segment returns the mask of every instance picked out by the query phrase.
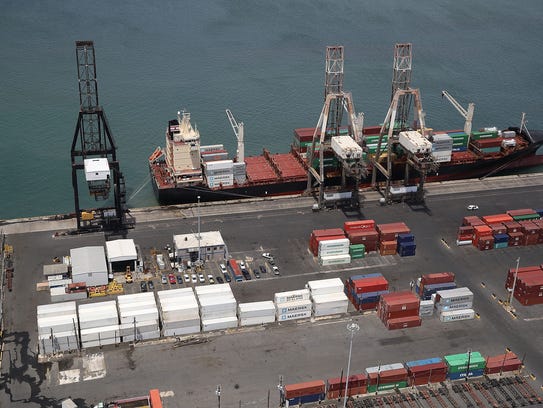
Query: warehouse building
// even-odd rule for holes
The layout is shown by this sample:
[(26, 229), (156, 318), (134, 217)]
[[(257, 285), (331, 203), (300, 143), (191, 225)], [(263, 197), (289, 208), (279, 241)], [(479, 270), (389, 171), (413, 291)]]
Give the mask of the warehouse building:
[[(228, 251), (221, 234), (219, 231), (200, 232), (200, 239), (198, 239), (198, 234), (196, 233), (176, 235), (173, 238), (176, 257), (178, 262), (184, 262), (189, 261), (194, 262), (198, 260), (207, 261), (212, 260), (221, 261), (228, 258)], [(200, 247), (200, 256), (198, 256), (198, 250)]]
[(125, 272), (128, 266), (132, 271), (136, 270), (138, 255), (137, 249), (133, 239), (117, 239), (119, 240), (107, 241), (106, 244), (107, 259), (110, 272), (112, 273), (117, 272)]
[(100, 246), (90, 246), (86, 247), (76, 248), (70, 250), (70, 254), (72, 267), (72, 282), (85, 282), (87, 286), (93, 286), (106, 285), (108, 282), (108, 270), (106, 260), (104, 247)]

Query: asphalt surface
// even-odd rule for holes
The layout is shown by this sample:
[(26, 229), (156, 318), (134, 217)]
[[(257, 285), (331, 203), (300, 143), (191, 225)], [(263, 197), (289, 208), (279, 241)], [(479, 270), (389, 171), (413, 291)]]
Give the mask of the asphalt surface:
[[(9, 244), (13, 245), (15, 268), (13, 292), (6, 293), (4, 347), (2, 357), (0, 407), (21, 407), (60, 406), (60, 402), (69, 396), (82, 406), (113, 399), (146, 394), (151, 387), (163, 390), (165, 407), (209, 407), (217, 405), (216, 386), (221, 384), (221, 406), (266, 407), (270, 393), (270, 406), (278, 406), (277, 384), (281, 375), (285, 384), (339, 376), (346, 369), (349, 339), (346, 325), (353, 318), (361, 327), (354, 340), (351, 373), (362, 373), (366, 367), (465, 352), (469, 349), (488, 355), (501, 354), (507, 347), (525, 359), (525, 374), (533, 374), (532, 386), (539, 390), (543, 376), (543, 305), (522, 307), (516, 304), (517, 318), (507, 312), (499, 302), (507, 297), (504, 286), (507, 269), (514, 267), (519, 256), (521, 266), (543, 264), (543, 246), (514, 247), (481, 252), (472, 246), (460, 247), (455, 246), (456, 231), (464, 216), (474, 214), (465, 209), (468, 204), (479, 204), (479, 215), (499, 213), (509, 209), (543, 207), (543, 188), (540, 181), (529, 180), (528, 186), (505, 190), (488, 184), (463, 183), (443, 185), (429, 194), (426, 207), (411, 207), (403, 203), (381, 208), (370, 193), (361, 215), (336, 210), (312, 213), (309, 199), (280, 200), (200, 207), (202, 230), (220, 230), (232, 256), (256, 264), (262, 264), (261, 252), (273, 252), (282, 276), (264, 275), (260, 278), (231, 285), (238, 302), (271, 300), (275, 292), (302, 288), (308, 280), (337, 277), (344, 279), (357, 273), (382, 272), (389, 281), (391, 290), (409, 290), (409, 282), (424, 273), (449, 271), (455, 273), (458, 285), (470, 287), (474, 294), (474, 308), (480, 317), (470, 321), (442, 324), (436, 316), (424, 320), (422, 327), (388, 332), (375, 314), (364, 315), (353, 312), (350, 316), (315, 321), (291, 322), (211, 334), (205, 343), (175, 347), (173, 340), (88, 350), (89, 354), (104, 353), (105, 377), (60, 385), (59, 372), (79, 367), (80, 358), (76, 353), (62, 363), (37, 364), (36, 304), (50, 303), (48, 292), (35, 292), (35, 284), (42, 280), (42, 267), (55, 257), (67, 254), (71, 248), (104, 244), (104, 234), (53, 237), (54, 232), (70, 227), (71, 220), (53, 223), (41, 220), (30, 220), (4, 224)], [(344, 220), (361, 218), (375, 219), (377, 223), (404, 221), (416, 236), (417, 252), (416, 257), (380, 256), (373, 254), (344, 267), (320, 267), (307, 249), (309, 235), (312, 229), (342, 227)], [(136, 211), (137, 227), (128, 233), (146, 254), (171, 242), (173, 235), (197, 231), (196, 209), (189, 207)], [(216, 276), (216, 265), (209, 265)], [(128, 289), (137, 292), (138, 284)]]

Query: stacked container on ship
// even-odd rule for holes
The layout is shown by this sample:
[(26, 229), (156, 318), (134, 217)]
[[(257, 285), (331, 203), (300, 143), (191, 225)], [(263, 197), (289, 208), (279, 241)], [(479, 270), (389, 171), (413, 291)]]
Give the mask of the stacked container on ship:
[(148, 292), (144, 293), (140, 293), (118, 296), (117, 300), (120, 319), (120, 329), (123, 342), (129, 342), (145, 340), (156, 339), (160, 337), (159, 318), (155, 297), (153, 292)]
[(303, 383), (285, 385), (283, 390), (286, 406), (287, 407), (296, 405), (300, 406), (305, 403), (319, 402), (325, 399), (325, 384), (323, 380), (317, 380)]
[(473, 309), (473, 293), (466, 287), (437, 291), (435, 299), (435, 306), (441, 322), (449, 322), (474, 319), (475, 313)]
[(157, 292), (160, 315), (162, 327), (162, 335), (166, 337), (186, 335), (200, 332), (200, 317), (198, 304), (193, 289), (189, 288), (185, 288), (166, 290)]
[(276, 316), (276, 310), (273, 301), (260, 301), (260, 302), (238, 303), (238, 309), (239, 325), (242, 326), (257, 325), (275, 322)]
[(279, 292), (274, 294), (274, 302), (276, 310), (277, 321), (280, 322), (299, 319), (310, 318), (312, 314), (312, 303), (310, 299), (310, 293), (308, 289), (297, 290), (284, 292)]
[(51, 354), (77, 350), (79, 347), (77, 326), (78, 328), (78, 319), (76, 309), (76, 303), (72, 301), (54, 304), (37, 306), (37, 315), (38, 339), (40, 354)]
[(380, 296), (389, 292), (388, 288), (389, 284), (388, 282), (381, 273), (371, 273), (373, 274), (357, 275), (351, 277), (345, 282), (344, 291), (348, 298), (357, 310), (375, 310), (379, 302)]
[(334, 315), (347, 313), (348, 305), (348, 299), (343, 290), (343, 284), (340, 278), (331, 278), (333, 279), (328, 279), (309, 281), (306, 286), (306, 287), (310, 292), (311, 299), (313, 303), (313, 316), (316, 317), (330, 315)]
[(224, 284), (222, 285), (198, 286), (195, 289), (198, 302), (200, 307), (200, 311), (202, 331), (206, 332), (216, 330), (222, 330), (230, 328), (234, 328), (238, 326), (237, 309), (237, 303), (232, 292), (230, 285)]
[(101, 346), (121, 343), (121, 335), (119, 327), (119, 317), (116, 303), (114, 300), (101, 302), (84, 304), (78, 304), (78, 310), (81, 345), (82, 348)]

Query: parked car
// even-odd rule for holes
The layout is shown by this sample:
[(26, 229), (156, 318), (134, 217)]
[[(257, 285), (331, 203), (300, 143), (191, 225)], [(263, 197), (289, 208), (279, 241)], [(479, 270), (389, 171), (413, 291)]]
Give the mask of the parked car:
[(148, 290), (147, 285), (145, 281), (142, 281), (140, 284), (141, 293), (142, 292), (147, 292)]
[(259, 279), (261, 277), (260, 273), (258, 269), (254, 268), (253, 271), (253, 275), (254, 273), (255, 278)]
[(265, 252), (267, 253), (262, 253), (262, 257), (263, 257), (269, 260), (273, 260), (273, 257), (271, 253), (269, 253)]
[(245, 269), (242, 269), (242, 273), (245, 280), (251, 280), (251, 276), (249, 272)]
[(224, 279), (220, 276), (216, 276), (216, 280), (219, 284), (223, 284), (224, 283)]
[(272, 265), (272, 270), (275, 276), (276, 275), (280, 275), (280, 272), (278, 267), (274, 265), (273, 267)]
[(226, 265), (224, 263), (220, 263), (222, 264), (219, 264), (219, 266), (221, 270), (222, 274), (223, 273), (227, 272)]
[(183, 282), (183, 277), (179, 275), (179, 276), (176, 277), (177, 279), (178, 284), (182, 284)]
[(269, 259), (266, 261), (272, 266), (276, 265), (275, 264), (275, 262), (273, 258)]
[(467, 206), (467, 209), (471, 211), (476, 210), (480, 209), (479, 208), (478, 206), (474, 204), (471, 204)]
[(223, 273), (225, 281), (229, 283), (230, 281), (231, 283), (231, 275), (227, 272), (225, 272)]
[(174, 274), (169, 274), (168, 277), (169, 283), (172, 284), (176, 284), (176, 279)]
[(187, 284), (188, 283), (190, 282), (190, 278), (188, 274), (185, 273), (184, 276), (184, 280)]
[(168, 283), (168, 279), (166, 275), (162, 275), (161, 278), (161, 282), (162, 284), (166, 284)]
[(212, 275), (210, 274), (207, 275), (208, 281), (210, 284), (214, 284), (215, 282), (215, 281)]
[(239, 263), (238, 263), (240, 267), (242, 270), (245, 269), (246, 269), (246, 265), (244, 261), (239, 261)]
[(151, 291), (155, 290), (154, 289), (154, 285), (153, 281), (148, 281), (147, 286), (148, 284), (148, 289)]
[(200, 283), (205, 283), (205, 278), (203, 274), (201, 273), (198, 274), (198, 279)]
[(196, 274), (191, 274), (191, 279), (192, 283), (197, 283), (197, 278)]
[(265, 266), (264, 265), (260, 265), (259, 268), (261, 273), (267, 273), (267, 270)]

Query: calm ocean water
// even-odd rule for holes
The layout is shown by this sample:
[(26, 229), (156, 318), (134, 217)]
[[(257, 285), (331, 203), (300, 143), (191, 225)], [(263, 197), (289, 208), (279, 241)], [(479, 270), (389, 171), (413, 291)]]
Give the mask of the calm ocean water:
[(543, 70), (543, 4), (540, 0), (507, 1), (503, 0), (419, 0), (413, 3), (400, 0), (249, 0), (208, 0), (201, 2), (177, 0), (115, 2), (102, 0), (91, 2), (71, 1), (3, 0), (0, 16), (0, 122), (1, 151), (0, 170), (0, 219), (70, 212), (74, 211), (70, 161), (70, 149), (79, 108), (75, 47), (75, 40), (94, 40), (100, 97), (118, 146), (118, 155), (126, 181), (130, 207), (156, 205), (148, 179), (147, 158), (157, 145), (163, 145), (166, 122), (180, 109), (187, 109), (200, 130), (203, 144), (224, 143), (233, 154), (236, 140), (223, 110), (230, 108), (237, 120), (245, 122), (246, 154), (258, 154), (265, 145), (271, 152), (287, 152), (294, 128), (314, 125), (322, 108), (325, 46), (340, 44), (345, 46), (345, 88), (353, 93), (356, 110), (365, 112), (367, 125), (381, 123), (389, 105), (394, 43), (413, 42), (413, 86), (420, 88), (428, 126), (436, 128), (461, 128), (464, 121), (449, 103), (441, 100), (440, 91), (447, 88), (465, 107), (469, 101), (476, 103), (474, 127), (518, 125), (522, 111), (528, 114), (529, 128), (543, 128), (543, 94), (540, 83)]

